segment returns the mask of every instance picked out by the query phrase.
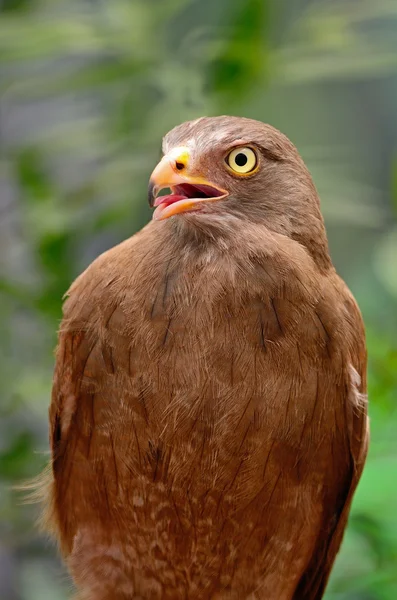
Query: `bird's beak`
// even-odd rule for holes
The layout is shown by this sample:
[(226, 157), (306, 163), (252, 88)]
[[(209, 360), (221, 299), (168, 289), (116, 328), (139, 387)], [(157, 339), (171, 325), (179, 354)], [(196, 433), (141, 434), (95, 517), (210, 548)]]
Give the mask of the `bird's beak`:
[[(202, 208), (204, 203), (219, 200), (228, 196), (228, 192), (211, 183), (204, 177), (189, 175), (189, 163), (190, 157), (189, 148), (181, 147), (174, 149), (162, 158), (151, 175), (148, 188), (148, 197), (149, 205), (156, 208), (153, 214), (153, 219), (162, 220), (177, 214)], [(170, 188), (172, 193), (167, 195), (157, 196), (163, 188)]]

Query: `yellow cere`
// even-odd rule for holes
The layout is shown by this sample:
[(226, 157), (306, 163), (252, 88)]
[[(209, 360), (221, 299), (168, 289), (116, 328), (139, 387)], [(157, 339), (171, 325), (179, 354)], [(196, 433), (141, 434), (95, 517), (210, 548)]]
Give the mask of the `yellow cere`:
[(239, 147), (231, 151), (227, 158), (227, 164), (235, 173), (240, 174), (248, 174), (255, 170), (257, 163), (257, 158), (256, 154), (252, 148), (248, 147)]
[(177, 147), (172, 149), (168, 154), (167, 152), (167, 158), (173, 161), (177, 164), (181, 165), (185, 168), (187, 167), (189, 162), (190, 156), (190, 152), (188, 148), (184, 146), (180, 146), (182, 147)]

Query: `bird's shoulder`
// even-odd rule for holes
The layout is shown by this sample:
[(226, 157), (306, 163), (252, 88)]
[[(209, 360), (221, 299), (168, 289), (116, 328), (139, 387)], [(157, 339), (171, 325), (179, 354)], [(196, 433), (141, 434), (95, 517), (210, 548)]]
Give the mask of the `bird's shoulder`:
[(87, 330), (98, 328), (108, 317), (115, 307), (123, 304), (123, 311), (130, 304), (139, 304), (146, 291), (151, 288), (151, 278), (153, 278), (153, 263), (160, 251), (162, 245), (161, 236), (156, 237), (151, 222), (139, 232), (99, 255), (75, 280), (65, 294), (63, 306), (63, 317), (60, 332)]
[(334, 269), (329, 275), (323, 278), (323, 284), (316, 311), (329, 341), (330, 349), (336, 351), (340, 348), (343, 358), (343, 362), (353, 365), (360, 377), (364, 388), (366, 389), (366, 369), (367, 357), (364, 322), (358, 305), (352, 293), (344, 281), (337, 274)]
[(100, 308), (110, 300), (115, 281), (121, 285), (123, 272), (127, 272), (128, 264), (134, 261), (136, 253), (136, 246), (139, 240), (138, 234), (115, 246), (99, 255), (73, 282), (65, 294), (63, 307), (64, 325), (76, 326), (83, 323), (89, 319), (93, 309)]

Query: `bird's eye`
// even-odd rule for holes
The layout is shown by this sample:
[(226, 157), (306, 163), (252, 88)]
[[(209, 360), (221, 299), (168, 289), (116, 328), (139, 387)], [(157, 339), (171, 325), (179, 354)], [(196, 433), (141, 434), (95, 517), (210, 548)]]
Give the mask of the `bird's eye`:
[(236, 148), (230, 152), (226, 159), (228, 165), (235, 173), (245, 175), (243, 174), (248, 174), (255, 170), (258, 161), (256, 154), (252, 148), (248, 147), (240, 147)]

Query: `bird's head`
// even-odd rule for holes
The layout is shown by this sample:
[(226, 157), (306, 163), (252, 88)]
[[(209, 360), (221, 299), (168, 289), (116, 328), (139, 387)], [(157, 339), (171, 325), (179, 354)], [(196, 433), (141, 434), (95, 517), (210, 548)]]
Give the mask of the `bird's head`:
[[(202, 231), (216, 224), (217, 228), (231, 231), (245, 223), (261, 225), (273, 232), (287, 236), (308, 247), (312, 253), (324, 252), (328, 254), (325, 232), (316, 190), (309, 172), (295, 147), (285, 135), (269, 125), (247, 118), (222, 116), (218, 117), (205, 117), (179, 125), (170, 131), (163, 140), (163, 157), (151, 175), (148, 193), (149, 204), (154, 208), (153, 219), (162, 221), (172, 217), (190, 226), (196, 226)], [(170, 194), (158, 195), (164, 188), (170, 188)]]

